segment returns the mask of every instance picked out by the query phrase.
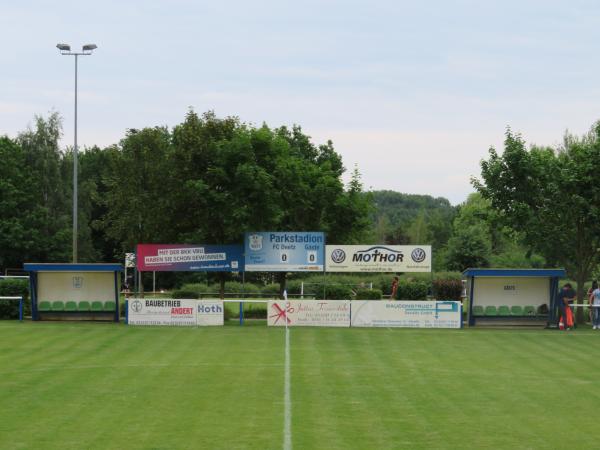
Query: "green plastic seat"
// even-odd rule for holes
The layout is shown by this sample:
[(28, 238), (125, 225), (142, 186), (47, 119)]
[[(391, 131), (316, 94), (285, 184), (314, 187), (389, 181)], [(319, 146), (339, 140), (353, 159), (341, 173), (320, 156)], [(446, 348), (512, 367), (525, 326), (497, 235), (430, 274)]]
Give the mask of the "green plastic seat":
[(524, 306), (523, 311), (523, 315), (528, 316), (535, 316), (536, 314), (535, 308), (533, 306), (527, 305), (529, 306)]
[(85, 312), (91, 311), (90, 310), (90, 303), (87, 301), (80, 301), (78, 304), (78, 311)]
[(51, 303), (48, 301), (40, 301), (38, 305), (38, 310), (41, 312), (46, 312), (51, 311)]
[(523, 308), (519, 305), (512, 305), (510, 311), (512, 316), (522, 316), (523, 314)]
[(478, 305), (474, 305), (473, 308), (473, 315), (476, 316), (483, 316), (484, 314), (484, 309), (483, 307)]
[(498, 311), (497, 312), (499, 316), (503, 316), (504, 317), (509, 316), (511, 315), (510, 310), (508, 306), (503, 305), (498, 307)]
[(65, 306), (64, 311), (69, 312), (76, 312), (77, 310), (77, 303), (74, 301), (67, 301), (65, 304)]
[(498, 314), (496, 306), (489, 305), (485, 307), (485, 316), (497, 316)]
[(53, 301), (51, 306), (51, 310), (54, 311), (64, 311), (64, 302), (62, 301)]
[(91, 304), (91, 311), (94, 312), (102, 312), (103, 310), (103, 303), (100, 301), (93, 301)]
[(112, 301), (108, 301), (104, 303), (104, 311), (107, 311), (114, 312), (116, 307), (116, 303)]

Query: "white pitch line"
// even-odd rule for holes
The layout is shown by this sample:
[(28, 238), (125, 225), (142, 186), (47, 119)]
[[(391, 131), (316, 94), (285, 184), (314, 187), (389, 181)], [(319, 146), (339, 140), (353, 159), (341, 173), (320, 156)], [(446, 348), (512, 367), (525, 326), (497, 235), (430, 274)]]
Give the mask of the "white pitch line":
[[(284, 380), (284, 435), (283, 450), (292, 450), (292, 434), (291, 430), (292, 416), (291, 391), (291, 381), (290, 358), (289, 330), (286, 325), (285, 337), (285, 357)], [(287, 316), (286, 318), (286, 323), (287, 325)]]

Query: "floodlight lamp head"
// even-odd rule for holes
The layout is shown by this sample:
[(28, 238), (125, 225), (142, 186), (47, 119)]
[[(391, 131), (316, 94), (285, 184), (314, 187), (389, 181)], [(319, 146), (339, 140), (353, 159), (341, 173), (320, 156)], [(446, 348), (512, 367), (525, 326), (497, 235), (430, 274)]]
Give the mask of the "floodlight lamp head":
[(70, 45), (62, 43), (58, 43), (56, 46), (61, 52), (64, 51), (70, 51)]
[(97, 48), (97, 45), (95, 44), (87, 44), (82, 47), (83, 52), (84, 51), (92, 51)]

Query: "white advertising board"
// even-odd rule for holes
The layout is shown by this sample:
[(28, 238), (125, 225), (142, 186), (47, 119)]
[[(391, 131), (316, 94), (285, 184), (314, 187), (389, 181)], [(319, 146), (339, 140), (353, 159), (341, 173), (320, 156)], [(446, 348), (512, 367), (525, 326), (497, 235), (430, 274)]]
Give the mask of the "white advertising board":
[(154, 299), (134, 298), (128, 300), (128, 323), (134, 325), (193, 326), (197, 326), (196, 313), (196, 300), (172, 299)]
[(197, 321), (197, 325), (202, 326), (220, 326), (224, 325), (224, 306), (222, 300), (200, 300), (196, 302)]
[(461, 303), (454, 301), (380, 301), (358, 300), (352, 302), (352, 310), (351, 327), (397, 327), (420, 328), (462, 328), (462, 316)]
[(280, 301), (269, 301), (268, 310), (268, 326), (285, 326), (287, 321), (287, 326), (316, 326), (339, 327), (350, 327), (350, 300), (282, 300)]
[(135, 325), (176, 326), (192, 326), (223, 325), (224, 321), (223, 306), (223, 302), (219, 300), (203, 300), (201, 301), (189, 299), (154, 299), (132, 298), (128, 300), (128, 324)]
[(431, 246), (427, 245), (327, 245), (325, 250), (326, 258), (326, 272), (431, 272)]

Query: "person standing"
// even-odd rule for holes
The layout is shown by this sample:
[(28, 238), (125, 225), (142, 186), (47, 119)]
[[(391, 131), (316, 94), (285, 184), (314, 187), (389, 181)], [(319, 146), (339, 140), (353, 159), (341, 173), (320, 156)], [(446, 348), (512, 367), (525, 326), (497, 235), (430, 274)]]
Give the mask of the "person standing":
[(592, 294), (594, 290), (598, 288), (598, 284), (597, 280), (593, 280), (592, 285), (588, 290), (587, 292), (587, 296), (589, 301), (588, 316), (589, 314), (588, 320), (589, 318), (590, 323), (593, 322), (593, 309), (591, 305), (592, 305)]
[(589, 297), (589, 302), (592, 318), (592, 324), (594, 330), (600, 329), (600, 290), (598, 286), (598, 281), (593, 281), (592, 288)]
[(396, 275), (393, 279), (391, 289), (391, 293), (390, 298), (391, 300), (395, 300), (396, 298), (398, 286), (399, 279)]
[(559, 313), (559, 323), (562, 316), (566, 331), (570, 329), (570, 327), (567, 323), (567, 309), (570, 313), (570, 307), (569, 303), (575, 300), (576, 294), (572, 287), (571, 283), (566, 283), (562, 288), (557, 294), (556, 299), (556, 303), (558, 307)]

